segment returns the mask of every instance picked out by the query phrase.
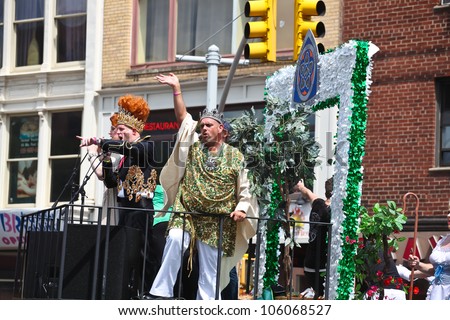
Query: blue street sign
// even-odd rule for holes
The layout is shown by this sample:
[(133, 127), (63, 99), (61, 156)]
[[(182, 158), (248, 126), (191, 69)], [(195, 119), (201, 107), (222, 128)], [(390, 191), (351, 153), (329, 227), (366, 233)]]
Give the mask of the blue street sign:
[(314, 36), (311, 30), (308, 30), (303, 42), (302, 48), (298, 57), (294, 79), (293, 94), (293, 101), (296, 103), (303, 103), (313, 98), (317, 93), (319, 81), (318, 66), (317, 66), (319, 54)]

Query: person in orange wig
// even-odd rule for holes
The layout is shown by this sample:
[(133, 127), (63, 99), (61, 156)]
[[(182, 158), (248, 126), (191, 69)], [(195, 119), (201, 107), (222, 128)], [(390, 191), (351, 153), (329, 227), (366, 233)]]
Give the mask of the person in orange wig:
[[(119, 225), (138, 229), (142, 231), (142, 264), (145, 268), (144, 279), (139, 279), (142, 270), (136, 270), (137, 294), (142, 294), (143, 287), (148, 288), (151, 284), (155, 275), (152, 266), (153, 260), (150, 243), (153, 221), (153, 197), (157, 182), (156, 164), (153, 157), (153, 144), (149, 136), (140, 137), (150, 112), (148, 104), (141, 96), (126, 95), (119, 98), (119, 110), (117, 120), (117, 134), (118, 140), (110, 139), (102, 139), (95, 137), (88, 138), (78, 137), (81, 141), (80, 147), (96, 144), (101, 147), (104, 153), (110, 152), (123, 155), (117, 169), (113, 168), (111, 161), (106, 158), (102, 163), (104, 183), (107, 188), (117, 188), (118, 194), (118, 205), (124, 209), (119, 210)], [(146, 210), (134, 210), (132, 209), (148, 209)]]

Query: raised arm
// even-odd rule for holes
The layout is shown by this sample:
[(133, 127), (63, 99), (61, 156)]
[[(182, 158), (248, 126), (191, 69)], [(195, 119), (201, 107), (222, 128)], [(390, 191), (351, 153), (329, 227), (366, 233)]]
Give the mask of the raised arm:
[(187, 110), (182, 96), (181, 86), (180, 85), (179, 80), (175, 74), (170, 73), (167, 75), (160, 74), (154, 78), (160, 82), (160, 83), (169, 85), (173, 91), (173, 99), (175, 115), (178, 123), (181, 124), (185, 118), (187, 114)]
[(305, 186), (303, 182), (303, 180), (300, 180), (294, 188), (295, 191), (298, 191), (302, 193), (304, 197), (305, 197), (309, 200), (308, 201), (312, 202), (319, 197)]

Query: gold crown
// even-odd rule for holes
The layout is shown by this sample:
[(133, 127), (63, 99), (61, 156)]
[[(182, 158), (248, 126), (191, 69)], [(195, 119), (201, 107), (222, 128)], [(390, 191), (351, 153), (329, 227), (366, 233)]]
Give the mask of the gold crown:
[(200, 120), (202, 120), (204, 118), (211, 118), (222, 124), (224, 123), (223, 114), (216, 109), (211, 110), (207, 110), (206, 107), (200, 114)]
[(137, 130), (138, 132), (142, 132), (144, 128), (145, 123), (135, 117), (129, 112), (123, 109), (124, 108), (119, 108), (119, 113), (117, 123), (120, 124), (126, 125)]
[(143, 131), (145, 123), (148, 117), (150, 110), (146, 101), (142, 97), (129, 95), (124, 96), (120, 97), (118, 102), (119, 108), (119, 113), (117, 123), (120, 124), (126, 125), (138, 131), (139, 133)]

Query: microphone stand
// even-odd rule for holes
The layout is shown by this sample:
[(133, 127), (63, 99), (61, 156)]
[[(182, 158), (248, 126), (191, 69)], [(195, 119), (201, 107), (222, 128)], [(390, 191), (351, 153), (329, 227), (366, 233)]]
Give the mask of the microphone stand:
[[(52, 208), (55, 208), (59, 202), (61, 198), (71, 184), (72, 184), (73, 188), (75, 185), (73, 182), (81, 165), (84, 161), (87, 156), (87, 154), (85, 155), (81, 161), (81, 162), (78, 163), (78, 162), (80, 158), (80, 153), (79, 155), (76, 162), (75, 163), (72, 173), (69, 179), (66, 183), (63, 189), (59, 195), (57, 199), (52, 206)], [(71, 200), (70, 204), (74, 203), (73, 202), (73, 200)]]
[[(81, 194), (81, 200), (80, 221), (81, 225), (83, 222), (84, 210), (84, 206), (86, 194), (84, 187), (87, 183), (92, 175), (100, 165), (103, 162), (99, 161), (99, 162), (93, 169), (91, 166), (92, 170), (91, 173), (89, 168), (82, 182), (77, 191), (73, 193), (72, 197), (69, 203), (73, 204), (76, 199), (77, 201), (79, 195)], [(103, 154), (98, 154), (95, 159), (97, 159)], [(86, 154), (85, 158), (88, 155)]]

